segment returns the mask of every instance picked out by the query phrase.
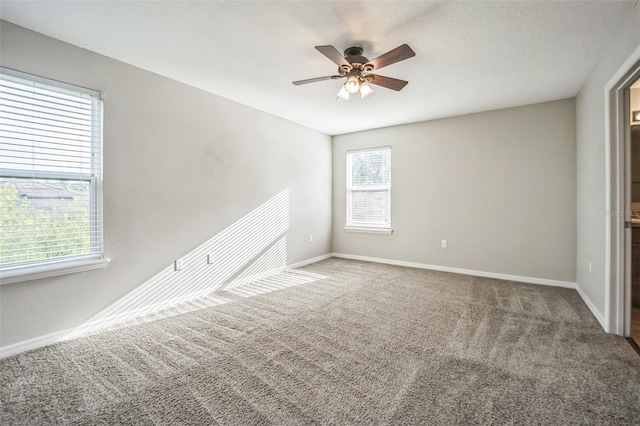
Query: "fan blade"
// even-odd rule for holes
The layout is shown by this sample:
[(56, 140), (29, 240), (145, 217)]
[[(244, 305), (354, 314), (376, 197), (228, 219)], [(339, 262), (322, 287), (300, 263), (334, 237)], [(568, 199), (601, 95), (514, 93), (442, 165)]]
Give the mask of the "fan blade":
[(380, 86), (397, 91), (399, 91), (407, 85), (408, 81), (401, 80), (397, 79), (373, 74), (369, 74), (367, 77), (367, 81), (371, 84)]
[(332, 79), (338, 79), (343, 77), (339, 75), (333, 75), (331, 76), (327, 76), (309, 79), (291, 82), (295, 85), (301, 85), (316, 82)]
[(339, 66), (346, 66), (352, 68), (351, 64), (331, 45), (326, 45), (324, 46), (315, 46), (315, 48), (329, 59)]
[(415, 56), (415, 52), (406, 44), (400, 46), (370, 61), (362, 67), (364, 68), (368, 65), (373, 66), (373, 69), (376, 70), (392, 64)]

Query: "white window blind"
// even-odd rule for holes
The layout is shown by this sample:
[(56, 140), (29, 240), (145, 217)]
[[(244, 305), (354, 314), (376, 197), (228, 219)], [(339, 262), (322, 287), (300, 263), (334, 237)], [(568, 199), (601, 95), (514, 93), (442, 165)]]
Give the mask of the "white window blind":
[(103, 258), (102, 230), (101, 169), (102, 159), (102, 103), (99, 92), (77, 87), (6, 69), (0, 67), (0, 272), (58, 263)]
[(347, 217), (346, 221), (347, 227), (360, 228), (368, 228), (391, 229), (391, 151), (390, 146), (372, 149), (347, 152), (346, 162), (347, 166), (346, 180), (347, 184)]

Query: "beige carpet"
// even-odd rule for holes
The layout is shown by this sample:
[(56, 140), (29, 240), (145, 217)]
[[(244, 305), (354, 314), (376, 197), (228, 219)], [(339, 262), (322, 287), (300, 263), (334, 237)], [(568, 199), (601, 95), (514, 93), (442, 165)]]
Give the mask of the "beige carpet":
[(331, 259), (255, 284), (215, 295), (227, 302), (158, 321), (146, 322), (28, 352), (0, 361), (1, 425), (83, 424), (219, 424), (242, 425), (273, 424), (440, 424), (640, 424), (640, 358), (623, 338), (605, 334), (575, 291), (444, 273), (337, 259)]

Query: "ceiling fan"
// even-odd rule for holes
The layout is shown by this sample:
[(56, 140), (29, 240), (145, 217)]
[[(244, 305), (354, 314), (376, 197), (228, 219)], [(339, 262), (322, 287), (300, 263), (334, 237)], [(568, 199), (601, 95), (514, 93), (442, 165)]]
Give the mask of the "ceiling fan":
[(294, 85), (301, 85), (321, 81), (345, 78), (347, 79), (336, 96), (349, 101), (349, 96), (360, 92), (363, 99), (374, 93), (369, 84), (378, 85), (398, 92), (409, 82), (372, 73), (391, 64), (413, 57), (415, 53), (406, 43), (372, 60), (362, 56), (364, 50), (360, 47), (349, 47), (344, 52), (344, 56), (340, 54), (336, 48), (330, 45), (314, 47), (321, 53), (338, 65), (338, 74), (334, 75), (302, 80), (293, 82)]

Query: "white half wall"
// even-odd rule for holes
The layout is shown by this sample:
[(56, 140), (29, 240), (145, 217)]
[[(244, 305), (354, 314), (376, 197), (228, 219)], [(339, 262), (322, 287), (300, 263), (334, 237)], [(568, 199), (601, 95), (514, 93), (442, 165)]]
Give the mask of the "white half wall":
[[(576, 221), (575, 109), (573, 99), (564, 100), (337, 136), (333, 138), (333, 252), (499, 274), (573, 283), (575, 279)], [(392, 171), (392, 235), (345, 232), (345, 157), (347, 150), (391, 145)], [(448, 249), (441, 249), (441, 240), (448, 240)]]
[[(161, 307), (172, 301), (184, 301), (221, 286), (226, 282), (274, 270), (331, 252), (331, 137), (324, 134), (123, 63), (44, 36), (0, 20), (1, 66), (101, 91), (104, 98), (104, 211), (105, 253), (111, 261), (106, 269), (16, 283), (0, 286), (0, 347), (4, 347), (74, 329), (101, 318), (126, 317), (128, 311), (144, 311), (144, 307)], [(175, 273), (171, 266), (176, 258), (185, 258), (185, 270)], [(215, 253), (212, 265), (206, 264), (206, 254)]]

